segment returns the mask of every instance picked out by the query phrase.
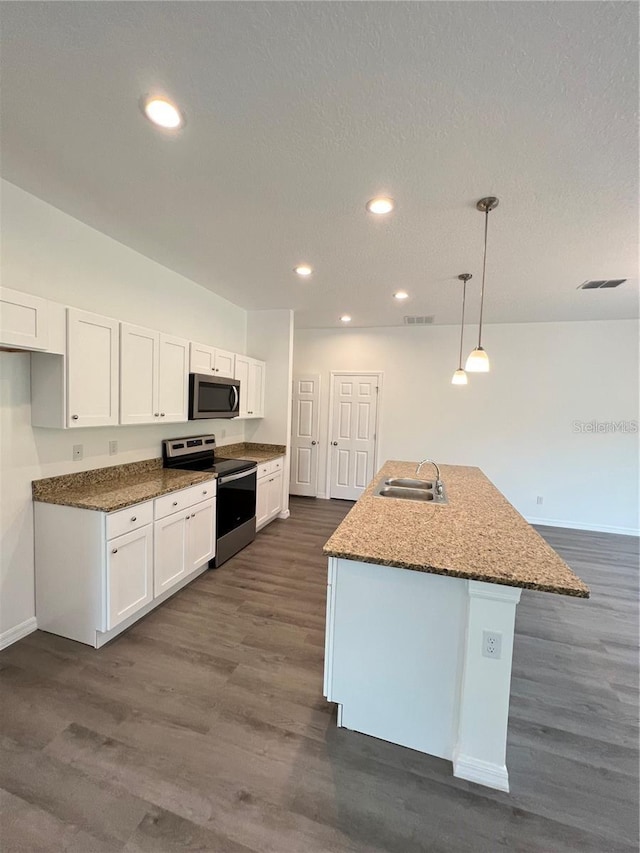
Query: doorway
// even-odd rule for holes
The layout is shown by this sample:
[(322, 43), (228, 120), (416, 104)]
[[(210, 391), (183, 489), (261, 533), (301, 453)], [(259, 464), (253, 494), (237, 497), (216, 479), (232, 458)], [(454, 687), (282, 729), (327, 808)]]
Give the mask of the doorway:
[(318, 493), (319, 414), (320, 398), (320, 375), (296, 375), (293, 383), (290, 485), (290, 494), (302, 496), (316, 497)]

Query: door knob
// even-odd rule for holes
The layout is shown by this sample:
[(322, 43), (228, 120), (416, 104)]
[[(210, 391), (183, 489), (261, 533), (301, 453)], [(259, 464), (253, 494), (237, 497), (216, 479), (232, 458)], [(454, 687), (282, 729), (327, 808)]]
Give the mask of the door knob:
[(312, 446), (314, 446), (318, 443), (314, 440), (312, 440), (311, 443)]

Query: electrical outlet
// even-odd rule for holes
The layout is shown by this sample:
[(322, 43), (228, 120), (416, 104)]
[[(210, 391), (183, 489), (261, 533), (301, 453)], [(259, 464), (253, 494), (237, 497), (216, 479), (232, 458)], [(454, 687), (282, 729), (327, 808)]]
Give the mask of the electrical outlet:
[(543, 504), (543, 496), (537, 496), (536, 502), (538, 506)]
[(78, 461), (83, 459), (83, 445), (79, 444), (73, 446), (73, 453), (72, 457), (74, 461)]
[(116, 440), (111, 440), (113, 441), (109, 441), (109, 455), (116, 455), (118, 452), (118, 441)]
[(483, 634), (482, 651), (482, 655), (488, 658), (497, 659), (501, 659), (502, 633), (484, 631)]

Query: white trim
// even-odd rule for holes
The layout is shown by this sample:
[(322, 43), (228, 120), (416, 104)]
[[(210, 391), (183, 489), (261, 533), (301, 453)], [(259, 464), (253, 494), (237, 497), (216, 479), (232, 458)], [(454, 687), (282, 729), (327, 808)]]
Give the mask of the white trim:
[(496, 583), (495, 584), (473, 580), (469, 580), (468, 591), (469, 596), (475, 598), (480, 598), (497, 601), (506, 602), (517, 604), (520, 600), (522, 591), (521, 588), (504, 585)]
[(493, 764), (467, 755), (454, 755), (453, 762), (453, 768), (454, 776), (461, 778), (498, 790), (509, 792), (509, 778), (506, 766)]
[(623, 527), (615, 526), (594, 524), (571, 521), (531, 517), (525, 517), (528, 523), (534, 525), (547, 526), (596, 532), (600, 532), (624, 535), (640, 536), (640, 528)]
[[(380, 435), (381, 405), (384, 377), (384, 371), (358, 370), (331, 370), (329, 380), (329, 406), (327, 427), (326, 456), (325, 496), (331, 499), (331, 434), (334, 404), (334, 377), (344, 375), (367, 376), (378, 376), (378, 383), (375, 432), (374, 463), (374, 472), (378, 471), (380, 466), (379, 459)], [(321, 497), (320, 493), (316, 496)]]
[(5, 631), (0, 634), (0, 649), (3, 649), (14, 643), (38, 629), (36, 617), (31, 617), (21, 623)]

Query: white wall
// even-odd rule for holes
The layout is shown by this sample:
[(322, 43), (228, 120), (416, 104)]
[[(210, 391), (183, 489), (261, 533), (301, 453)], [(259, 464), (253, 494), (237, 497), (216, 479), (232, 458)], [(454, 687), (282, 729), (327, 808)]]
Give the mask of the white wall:
[(268, 392), (265, 402), (265, 419), (258, 421), (248, 421), (245, 432), (247, 441), (287, 445), (287, 453), (283, 475), (283, 513), (288, 515), (288, 497), (291, 430), (291, 410), (294, 322), (292, 310), (284, 309), (249, 311), (247, 321), (247, 337), (250, 342), (250, 355), (267, 362), (266, 385)]
[[(1, 281), (4, 286), (184, 337), (239, 352), (246, 351), (246, 312), (189, 280), (157, 264), (12, 185), (2, 181)], [(30, 427), (30, 355), (1, 352), (0, 357), (0, 636), (34, 618), (34, 579), (31, 481), (37, 478), (160, 456), (162, 438), (203, 432), (203, 422), (146, 426), (126, 426), (72, 430), (49, 430)], [(221, 444), (244, 440), (244, 421), (208, 421), (205, 429), (214, 431)], [(84, 444), (83, 461), (71, 462), (73, 444)], [(118, 439), (119, 455), (108, 456), (108, 441)]]
[[(638, 532), (638, 434), (572, 432), (572, 421), (638, 419), (638, 321), (605, 321), (591, 322), (523, 324), (487, 326), (482, 339), (493, 364), (491, 374), (471, 376), (468, 387), (451, 387), (450, 380), (458, 359), (459, 327), (296, 330), (293, 372), (322, 374), (321, 447), (328, 448), (328, 407), (330, 370), (384, 371), (378, 459), (416, 460), (429, 456), (442, 463), (478, 465), (529, 521), (629, 533)], [(465, 355), (473, 347), (477, 328), (465, 334)], [(319, 484), (325, 485), (326, 456), (320, 458)], [(537, 496), (543, 496), (543, 505), (536, 504)]]

